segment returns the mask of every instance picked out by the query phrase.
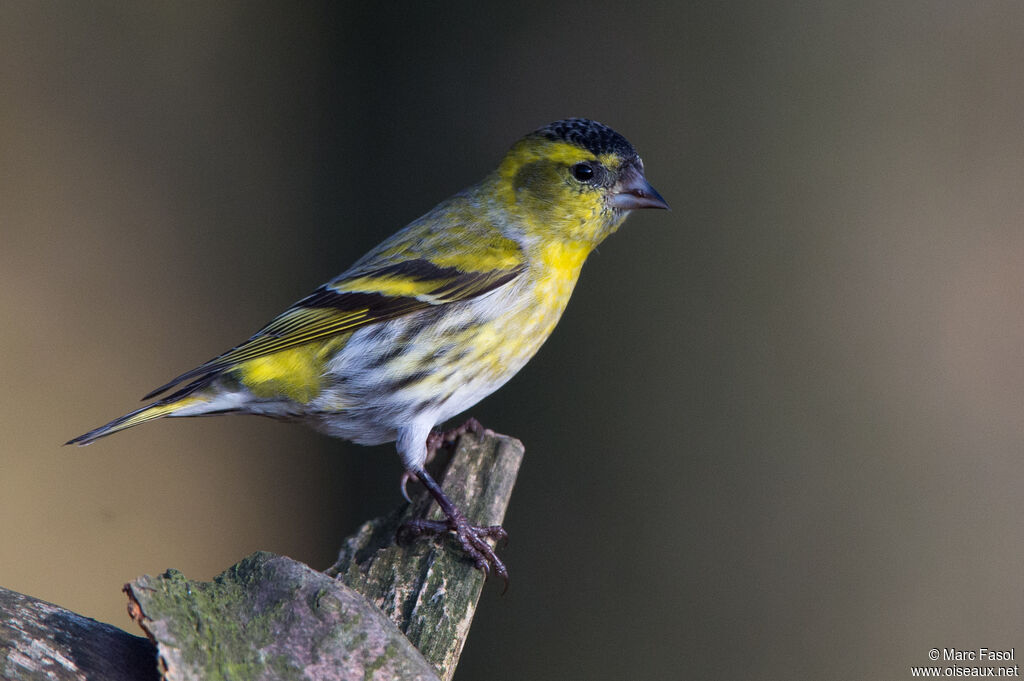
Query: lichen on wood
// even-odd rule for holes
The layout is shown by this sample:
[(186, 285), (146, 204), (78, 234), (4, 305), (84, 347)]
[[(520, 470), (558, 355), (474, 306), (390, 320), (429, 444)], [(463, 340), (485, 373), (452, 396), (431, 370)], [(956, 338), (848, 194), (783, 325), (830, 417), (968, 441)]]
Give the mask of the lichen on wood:
[[(420, 540), (410, 545), (399, 545), (394, 540), (396, 531), (406, 520), (423, 515), (432, 505), (426, 492), (414, 497), (412, 504), (389, 515), (368, 522), (344, 542), (337, 562), (327, 571), (374, 602), (406, 635), (445, 680), (451, 678), (467, 636), (484, 584), (484, 576), (462, 555), (453, 539), (442, 536), (438, 542)], [(486, 431), (481, 438), (469, 432), (460, 437), (441, 483), (446, 494), (475, 523), (481, 525), (501, 525), (524, 452), (524, 446), (516, 439)], [(435, 506), (430, 517), (440, 519), (441, 513)]]
[[(21, 681), (40, 679), (121, 681), (157, 679), (157, 671), (167, 681), (407, 679), (429, 681), (453, 677), (485, 579), (448, 536), (398, 546), (394, 539), (401, 524), (432, 509), (425, 490), (410, 504), (365, 524), (345, 541), (336, 564), (322, 573), (294, 560), (262, 552), (253, 554), (209, 582), (191, 581), (174, 569), (156, 577), (143, 576), (126, 585), (130, 614), (150, 641), (26, 596), (0, 588), (0, 678)], [(483, 525), (501, 524), (524, 452), (519, 441), (487, 431), (481, 436), (463, 434), (441, 480), (445, 492), (473, 522)]]
[(378, 679), (405, 679), (432, 681), (437, 678), (430, 666), (394, 625), (358, 593), (298, 561), (258, 551), (209, 582), (192, 582), (174, 569), (158, 577), (145, 576), (125, 586), (134, 618), (158, 648), (161, 674), (168, 681), (262, 681)]

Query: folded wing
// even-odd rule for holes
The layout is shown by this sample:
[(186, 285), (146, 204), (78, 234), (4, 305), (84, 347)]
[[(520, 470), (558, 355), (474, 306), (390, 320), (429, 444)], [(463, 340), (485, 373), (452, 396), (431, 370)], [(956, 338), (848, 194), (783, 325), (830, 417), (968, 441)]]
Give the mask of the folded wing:
[(183, 374), (146, 395), (143, 399), (153, 398), (186, 381), (202, 384), (206, 379), (246, 361), (334, 335), (349, 332), (371, 323), (384, 321), (434, 306), (472, 299), (507, 284), (522, 273), (525, 265), (504, 259), (500, 267), (482, 270), (465, 269), (455, 266), (439, 266), (425, 259), (416, 258), (369, 268), (364, 266), (343, 275), (318, 289), (276, 318), (243, 343)]

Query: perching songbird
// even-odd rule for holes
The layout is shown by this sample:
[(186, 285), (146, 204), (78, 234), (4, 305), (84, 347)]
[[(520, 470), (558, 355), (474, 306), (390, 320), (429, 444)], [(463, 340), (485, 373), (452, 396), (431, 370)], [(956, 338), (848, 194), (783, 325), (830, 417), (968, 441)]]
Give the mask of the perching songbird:
[(504, 536), (500, 527), (474, 527), (424, 469), (431, 430), (490, 395), (517, 373), (551, 334), (567, 304), (587, 256), (636, 209), (669, 207), (645, 178), (642, 160), (627, 139), (608, 127), (588, 119), (572, 118), (549, 124), (515, 142), (496, 170), (477, 184), (449, 198), (378, 245), (347, 270), (295, 304), (246, 341), (149, 393), (145, 400), (178, 388), (168, 395), (68, 442), (80, 445), (157, 418), (232, 413), (253, 414), (300, 422), (333, 436), (368, 446), (395, 441), (408, 477), (418, 478), (443, 510), (446, 521), (414, 521), (414, 533), (451, 531), (478, 568), (508, 578), (505, 566), (486, 540)]

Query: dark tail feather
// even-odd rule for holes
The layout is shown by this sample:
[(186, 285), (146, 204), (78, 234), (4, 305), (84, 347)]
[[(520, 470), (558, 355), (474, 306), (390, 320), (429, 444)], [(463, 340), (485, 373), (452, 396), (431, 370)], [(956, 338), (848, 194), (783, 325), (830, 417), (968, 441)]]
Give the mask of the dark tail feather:
[(77, 437), (64, 444), (84, 446), (98, 439), (142, 423), (170, 415), (183, 406), (180, 402), (192, 402), (195, 398), (168, 403), (158, 403), (141, 408), (118, 418), (102, 426)]
[(169, 396), (149, 405), (140, 408), (122, 416), (102, 426), (77, 437), (64, 444), (69, 445), (85, 446), (100, 438), (152, 420), (168, 416), (175, 416), (177, 412), (184, 408), (208, 400), (200, 395), (196, 396), (192, 394), (212, 383), (213, 375), (201, 378)]
[(141, 398), (143, 400), (149, 400), (167, 391), (185, 381), (199, 376), (200, 378), (192, 382), (181, 391), (174, 394), (177, 395), (185, 391), (193, 391), (197, 385), (206, 385), (215, 377), (218, 371), (209, 369), (209, 365), (216, 360), (212, 360), (203, 365), (178, 376), (169, 382), (153, 390)]

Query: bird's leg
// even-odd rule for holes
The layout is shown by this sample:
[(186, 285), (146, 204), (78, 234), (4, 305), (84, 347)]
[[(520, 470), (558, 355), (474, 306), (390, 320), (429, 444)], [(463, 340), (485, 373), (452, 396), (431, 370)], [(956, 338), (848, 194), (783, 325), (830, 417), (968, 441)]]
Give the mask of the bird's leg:
[(475, 566), (488, 577), (491, 569), (504, 580), (505, 590), (507, 590), (509, 578), (507, 569), (486, 540), (507, 540), (507, 532), (500, 526), (474, 526), (446, 495), (437, 483), (423, 468), (414, 473), (418, 480), (424, 485), (441, 509), (445, 516), (445, 520), (439, 521), (420, 519), (414, 519), (406, 522), (399, 531), (403, 536), (412, 538), (427, 535), (435, 535), (451, 531), (456, 537), (462, 548), (474, 562)]
[[(487, 431), (477, 419), (471, 417), (460, 426), (446, 431), (433, 431), (428, 435), (426, 445), (427, 453), (424, 465), (429, 464), (436, 456), (438, 450), (442, 447), (452, 443), (467, 432), (471, 432), (481, 438)], [(407, 482), (415, 476), (413, 472), (405, 470), (400, 479), (400, 489), (403, 496), (408, 502), (412, 501), (407, 492)]]

